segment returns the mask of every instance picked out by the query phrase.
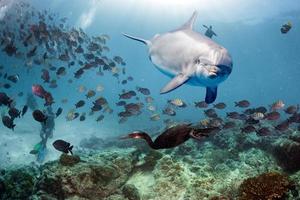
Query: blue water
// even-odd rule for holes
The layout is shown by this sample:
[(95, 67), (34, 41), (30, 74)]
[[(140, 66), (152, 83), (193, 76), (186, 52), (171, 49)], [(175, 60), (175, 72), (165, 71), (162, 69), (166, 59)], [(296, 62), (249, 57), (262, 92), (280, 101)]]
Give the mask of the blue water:
[[(219, 86), (218, 95), (216, 102), (225, 102), (228, 106), (226, 111), (219, 112), (224, 116), (227, 111), (235, 111), (234, 102), (244, 99), (251, 101), (251, 106), (268, 105), (278, 100), (283, 100), (286, 105), (298, 104), (300, 97), (300, 59), (299, 55), (300, 49), (300, 2), (296, 0), (284, 1), (266, 1), (262, 3), (258, 1), (245, 1), (243, 6), (240, 1), (188, 1), (184, 3), (180, 1), (159, 3), (161, 1), (123, 1), (119, 0), (87, 1), (80, 0), (72, 1), (55, 0), (50, 2), (45, 0), (33, 0), (28, 2), (38, 10), (48, 10), (68, 19), (66, 24), (70, 27), (82, 28), (90, 37), (105, 34), (109, 35), (110, 39), (106, 44), (110, 49), (106, 56), (111, 57), (118, 55), (122, 57), (126, 63), (126, 74), (132, 76), (135, 80), (125, 85), (118, 84), (118, 80), (110, 75), (100, 76), (95, 75), (95, 70), (88, 71), (79, 79), (74, 79), (72, 84), (67, 83), (68, 79), (72, 77), (74, 70), (68, 71), (66, 76), (57, 80), (58, 88), (52, 90), (45, 86), (53, 95), (56, 102), (53, 106), (55, 110), (61, 106), (64, 110), (63, 115), (58, 118), (53, 140), (60, 138), (65, 139), (76, 145), (83, 138), (93, 135), (97, 135), (101, 137), (116, 137), (134, 130), (157, 128), (164, 129), (163, 120), (168, 117), (161, 115), (161, 121), (154, 122), (149, 120), (151, 113), (144, 108), (141, 116), (129, 118), (125, 124), (119, 124), (117, 113), (122, 110), (115, 106), (122, 89), (133, 90), (137, 86), (149, 88), (159, 114), (169, 99), (180, 98), (188, 104), (188, 108), (177, 110), (177, 114), (172, 120), (197, 122), (204, 118), (202, 110), (193, 108), (194, 102), (204, 100), (206, 88), (184, 85), (167, 94), (160, 95), (159, 91), (170, 79), (155, 68), (148, 58), (147, 48), (142, 44), (125, 38), (121, 33), (125, 32), (143, 38), (150, 39), (156, 34), (176, 29), (186, 22), (195, 10), (199, 11), (194, 29), (202, 33), (205, 31), (202, 24), (212, 25), (218, 36), (212, 39), (228, 49), (233, 59), (233, 71), (226, 81)], [(2, 126), (3, 134), (3, 152), (11, 152), (11, 165), (20, 160), (25, 154), (28, 162), (36, 159), (27, 153), (39, 139), (39, 133), (40, 125), (32, 119), (29, 112), (24, 119), (17, 119), (15, 133)], [(65, 116), (78, 100), (85, 99), (85, 93), (78, 93), (77, 88), (82, 84), (88, 89), (95, 89), (98, 84), (102, 84), (105, 90), (95, 96), (105, 96), (114, 112), (110, 115), (105, 113), (105, 119), (99, 123), (94, 121), (99, 114), (89, 117), (83, 122), (76, 121), (66, 122)], [(19, 108), (25, 104), (26, 94), (31, 92), (31, 85), (36, 83), (41, 84), (40, 74), (40, 68), (35, 65), (28, 74), (24, 66), (25, 61), (13, 59), (1, 52), (0, 59), (7, 73), (12, 74), (16, 73), (20, 75), (20, 81), (5, 92), (13, 96), (22, 91), (25, 95), (16, 101)], [(280, 33), (280, 26), (290, 20), (293, 26), (289, 33), (284, 35)], [(80, 112), (87, 112), (93, 101), (87, 101), (87, 107), (81, 108)], [(51, 159), (56, 159), (58, 154), (52, 149)], [(68, 103), (63, 105), (59, 102), (64, 98), (68, 98)], [(62, 66), (61, 62), (54, 61), (54, 66), (58, 67)], [(14, 9), (13, 5), (5, 11), (10, 13)], [(0, 157), (3, 161), (8, 159), (3, 153)], [(43, 100), (37, 99), (38, 103), (42, 108)], [(18, 149), (13, 145), (18, 140)], [(144, 95), (138, 95), (143, 99)]]

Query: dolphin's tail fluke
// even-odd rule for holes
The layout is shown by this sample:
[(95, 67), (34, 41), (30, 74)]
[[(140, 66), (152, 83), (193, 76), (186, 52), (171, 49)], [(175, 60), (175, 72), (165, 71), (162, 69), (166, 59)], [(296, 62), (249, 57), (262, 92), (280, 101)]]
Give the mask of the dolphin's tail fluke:
[(122, 33), (125, 37), (138, 41), (143, 43), (147, 45), (148, 47), (151, 43), (151, 41), (136, 37), (129, 35), (125, 33)]

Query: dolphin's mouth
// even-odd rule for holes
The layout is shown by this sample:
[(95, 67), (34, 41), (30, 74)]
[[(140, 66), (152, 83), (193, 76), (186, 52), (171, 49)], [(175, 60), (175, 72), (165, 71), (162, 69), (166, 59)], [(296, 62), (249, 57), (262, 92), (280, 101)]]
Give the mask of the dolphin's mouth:
[(218, 76), (227, 76), (232, 72), (232, 68), (231, 66), (221, 65), (216, 65), (219, 69), (217, 73)]

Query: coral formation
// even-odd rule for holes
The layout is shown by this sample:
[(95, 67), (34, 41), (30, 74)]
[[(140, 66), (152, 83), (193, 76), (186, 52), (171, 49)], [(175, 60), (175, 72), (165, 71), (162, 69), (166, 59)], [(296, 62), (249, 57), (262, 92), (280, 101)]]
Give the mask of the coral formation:
[(72, 166), (80, 162), (80, 157), (77, 155), (68, 155), (64, 153), (60, 156), (59, 161), (59, 163), (64, 166)]
[(240, 187), (238, 199), (241, 200), (267, 200), (284, 199), (286, 196), (289, 190), (290, 190), (291, 184), (287, 177), (279, 173), (275, 172), (268, 172), (270, 173), (265, 173), (256, 177), (246, 179), (241, 185)]

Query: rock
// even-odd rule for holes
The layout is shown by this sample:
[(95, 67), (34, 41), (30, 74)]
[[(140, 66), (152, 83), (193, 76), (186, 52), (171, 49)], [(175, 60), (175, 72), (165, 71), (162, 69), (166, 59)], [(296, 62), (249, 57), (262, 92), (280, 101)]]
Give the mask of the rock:
[(256, 177), (246, 179), (240, 186), (238, 199), (241, 200), (254, 200), (263, 199), (267, 200), (284, 199), (289, 191), (292, 184), (290, 182), (287, 177), (279, 173), (275, 172), (268, 172), (270, 173), (265, 173)]
[(61, 165), (66, 166), (72, 166), (80, 162), (80, 157), (77, 155), (70, 155), (63, 153), (60, 157), (59, 162)]
[(140, 196), (138, 191), (136, 187), (134, 185), (130, 184), (126, 184), (126, 186), (125, 184), (122, 190), (124, 196), (130, 200), (140, 200)]
[(272, 144), (273, 148), (272, 153), (273, 155), (276, 159), (279, 165), (286, 171), (290, 173), (293, 173), (299, 170), (300, 170), (300, 158), (299, 160), (300, 154), (300, 143), (297, 142), (293, 140), (287, 139), (278, 139), (277, 141)]
[(36, 169), (29, 167), (23, 167), (25, 168), (14, 169), (7, 171), (3, 177), (3, 179), (0, 184), (0, 188), (2, 188), (0, 194), (2, 193), (1, 198), (2, 199), (4, 200), (9, 199), (27, 199), (32, 195), (36, 178)]

